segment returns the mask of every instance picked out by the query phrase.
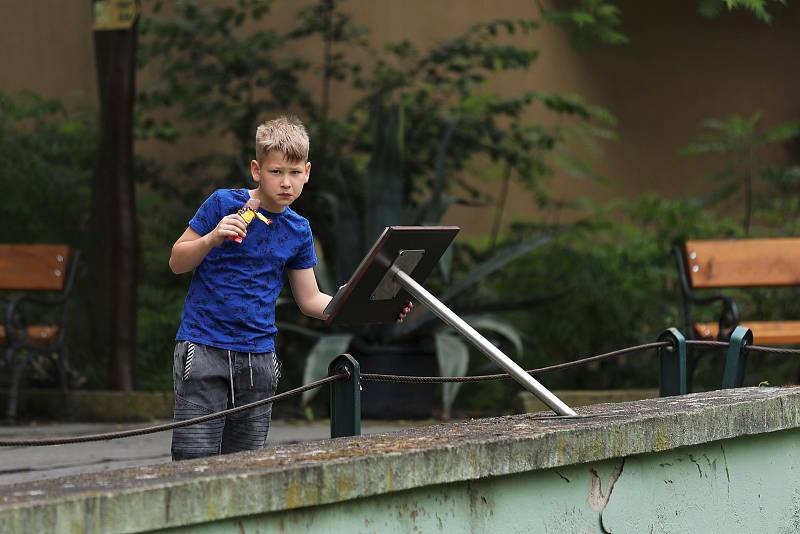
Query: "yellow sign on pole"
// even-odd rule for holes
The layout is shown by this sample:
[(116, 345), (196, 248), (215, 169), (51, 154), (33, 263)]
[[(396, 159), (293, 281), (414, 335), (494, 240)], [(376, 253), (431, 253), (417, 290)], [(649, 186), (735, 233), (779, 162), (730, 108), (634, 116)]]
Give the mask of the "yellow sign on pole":
[(93, 31), (121, 30), (131, 29), (139, 13), (139, 8), (137, 0), (94, 0), (93, 5)]

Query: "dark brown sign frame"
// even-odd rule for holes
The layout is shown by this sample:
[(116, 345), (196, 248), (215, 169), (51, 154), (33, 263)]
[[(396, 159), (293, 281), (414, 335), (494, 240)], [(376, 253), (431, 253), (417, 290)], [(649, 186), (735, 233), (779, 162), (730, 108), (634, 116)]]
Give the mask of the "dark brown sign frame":
[(329, 315), (325, 322), (346, 325), (394, 322), (405, 305), (411, 298), (407, 291), (399, 287), (392, 297), (388, 298), (384, 295), (386, 291), (387, 273), (404, 251), (413, 251), (415, 267), (407, 274), (420, 283), (424, 282), (443, 254), (453, 241), (460, 228), (456, 226), (391, 226), (386, 228), (362, 260), (347, 283), (340, 288), (326, 310)]

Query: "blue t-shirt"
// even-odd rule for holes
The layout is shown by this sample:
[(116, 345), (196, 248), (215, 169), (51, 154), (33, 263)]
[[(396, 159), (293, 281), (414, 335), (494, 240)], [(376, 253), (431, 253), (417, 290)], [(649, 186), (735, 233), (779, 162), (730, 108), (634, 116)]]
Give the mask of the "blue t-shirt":
[[(184, 340), (219, 348), (245, 352), (274, 352), (275, 320), (275, 305), (283, 285), (284, 268), (301, 269), (313, 267), (317, 261), (314, 250), (312, 232), (306, 219), (287, 207), (282, 213), (271, 213), (260, 208), (260, 212), (273, 221), (270, 226), (256, 218), (248, 225), (247, 234), (242, 243), (227, 240), (221, 245), (213, 248), (195, 269), (184, 305), (176, 340)], [(201, 236), (211, 232), (223, 217), (239, 210), (250, 197), (247, 189), (222, 189), (216, 191), (203, 203), (188, 225)]]

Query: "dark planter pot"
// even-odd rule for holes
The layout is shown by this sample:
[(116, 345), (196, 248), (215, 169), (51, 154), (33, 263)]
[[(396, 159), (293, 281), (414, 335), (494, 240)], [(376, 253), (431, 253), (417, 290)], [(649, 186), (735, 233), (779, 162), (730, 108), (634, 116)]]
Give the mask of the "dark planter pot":
[[(437, 409), (437, 384), (400, 383), (379, 381), (362, 381), (361, 401), (362, 417), (372, 419), (415, 419), (430, 418)], [(438, 367), (435, 353), (424, 351), (412, 346), (374, 346), (366, 348), (359, 354), (352, 354), (359, 362), (361, 373), (371, 373), (422, 376), (438, 376)]]

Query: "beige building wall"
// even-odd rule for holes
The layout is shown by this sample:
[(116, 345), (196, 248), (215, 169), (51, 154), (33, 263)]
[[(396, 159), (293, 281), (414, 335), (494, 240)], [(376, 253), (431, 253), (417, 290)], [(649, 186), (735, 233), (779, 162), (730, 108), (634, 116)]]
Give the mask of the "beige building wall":
[[(565, 198), (587, 195), (602, 201), (621, 196), (631, 197), (648, 190), (672, 197), (698, 193), (704, 187), (698, 178), (714, 168), (714, 162), (680, 156), (677, 151), (694, 137), (700, 119), (764, 110), (767, 124), (800, 118), (800, 70), (796, 68), (800, 47), (797, 30), (800, 25), (800, 3), (771, 7), (776, 17), (772, 25), (765, 25), (741, 10), (710, 21), (696, 15), (696, 1), (622, 0), (623, 28), (633, 43), (622, 47), (594, 46), (582, 54), (572, 49), (566, 31), (545, 24), (533, 37), (515, 39), (519, 44), (530, 44), (542, 50), (539, 60), (530, 72), (505, 76), (495, 84), (496, 90), (511, 93), (531, 89), (580, 94), (586, 101), (609, 109), (618, 119), (618, 142), (604, 144), (594, 166), (612, 181), (606, 186), (557, 172), (551, 181), (558, 197)], [(5, 0), (0, 3), (0, 90), (12, 91), (28, 88), (51, 97), (94, 99), (96, 95), (89, 0)], [(357, 22), (370, 28), (374, 44), (408, 38), (422, 48), (459, 33), (476, 22), (499, 18), (536, 16), (536, 3), (529, 0), (480, 1), (476, 0), (407, 0), (403, 2), (350, 0), (344, 4)], [(465, 234), (478, 235), (490, 232), (493, 210), (453, 208), (445, 221), (463, 226)], [(504, 222), (540, 217), (529, 194), (515, 186), (510, 195)], [(277, 1), (267, 23), (287, 29), (298, 6), (306, 3)], [(139, 147), (165, 156), (193, 149), (189, 141), (175, 148)], [(344, 88), (334, 88), (333, 101), (346, 102), (350, 95)], [(495, 195), (501, 184), (489, 181), (480, 186)], [(532, 110), (531, 120), (553, 121), (551, 117)], [(319, 58), (318, 43), (309, 43), (306, 53)], [(766, 156), (778, 160), (787, 158), (783, 150), (774, 150)]]
[(96, 96), (96, 83), (91, 28), (90, 0), (1, 0), (0, 5), (0, 90), (11, 91), (30, 89), (46, 96), (65, 99), (78, 95)]

